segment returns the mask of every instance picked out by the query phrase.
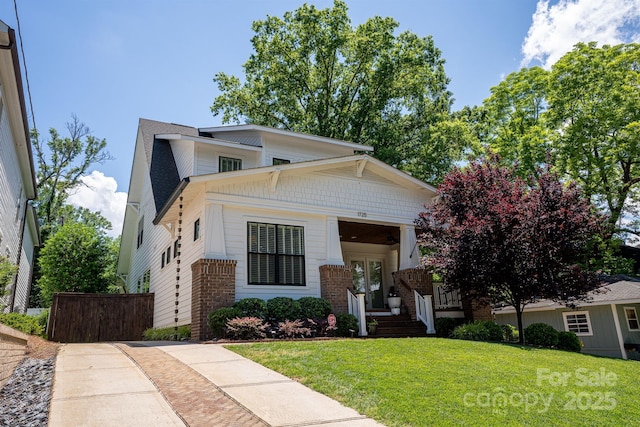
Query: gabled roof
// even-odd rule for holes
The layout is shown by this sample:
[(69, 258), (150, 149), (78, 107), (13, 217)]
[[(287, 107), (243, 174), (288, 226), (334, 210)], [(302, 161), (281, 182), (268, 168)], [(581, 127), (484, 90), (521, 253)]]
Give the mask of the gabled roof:
[(332, 138), (296, 132), (252, 124), (246, 124), (242, 125), (222, 126), (217, 127), (199, 128), (200, 133), (213, 134), (246, 131), (251, 131), (268, 134), (288, 136), (303, 139), (351, 148), (356, 151), (371, 152), (375, 149), (370, 146), (341, 140)]
[[(583, 302), (579, 302), (578, 306), (582, 308), (592, 306), (616, 304), (623, 304), (640, 303), (640, 282), (633, 280), (624, 280), (602, 286), (596, 290), (588, 293), (589, 300)], [(545, 299), (526, 305), (523, 312), (536, 311), (545, 311), (566, 308), (564, 304)], [(515, 309), (511, 306), (493, 309), (496, 314), (504, 313), (515, 313)]]
[(181, 193), (189, 188), (199, 184), (216, 182), (235, 181), (242, 179), (257, 179), (271, 177), (285, 173), (297, 171), (310, 172), (326, 170), (350, 164), (355, 165), (356, 176), (361, 176), (365, 168), (370, 168), (391, 181), (404, 185), (427, 191), (435, 195), (436, 188), (410, 175), (368, 155), (362, 154), (300, 162), (232, 171), (228, 172), (194, 176), (183, 179), (173, 192), (167, 202), (157, 214), (153, 222), (157, 225), (170, 210)]

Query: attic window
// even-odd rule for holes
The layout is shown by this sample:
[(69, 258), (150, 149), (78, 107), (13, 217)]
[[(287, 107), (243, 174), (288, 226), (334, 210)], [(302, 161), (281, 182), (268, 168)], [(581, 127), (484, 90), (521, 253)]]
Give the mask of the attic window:
[(290, 164), (291, 162), (290, 160), (286, 159), (277, 158), (273, 158), (272, 161), (272, 165), (277, 165)]
[(219, 172), (225, 172), (238, 170), (242, 170), (242, 160), (237, 158), (223, 157), (221, 156), (219, 159)]

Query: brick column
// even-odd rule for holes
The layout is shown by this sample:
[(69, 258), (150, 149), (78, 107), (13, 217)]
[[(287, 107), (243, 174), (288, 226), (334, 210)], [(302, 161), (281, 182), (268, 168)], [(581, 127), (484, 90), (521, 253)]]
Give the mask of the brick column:
[(494, 320), (491, 311), (491, 306), (489, 303), (487, 298), (477, 298), (468, 296), (462, 298), (463, 310), (464, 310), (465, 318), (473, 321), (478, 320)]
[[(402, 302), (408, 309), (410, 315), (413, 320), (417, 320), (416, 311), (414, 290), (418, 290), (422, 295), (433, 295), (432, 273), (428, 270), (417, 268), (411, 268), (397, 271), (393, 273), (394, 285), (402, 300)], [(435, 314), (435, 306), (433, 308)], [(432, 304), (434, 303), (432, 297)]]
[(196, 340), (212, 339), (213, 335), (208, 324), (208, 316), (211, 311), (218, 308), (231, 306), (235, 301), (235, 280), (236, 260), (200, 259), (191, 265), (192, 273), (191, 330), (191, 339)]
[(323, 265), (319, 267), (320, 274), (321, 296), (330, 301), (334, 313), (348, 313), (348, 306), (347, 289), (352, 288), (353, 284), (352, 268), (350, 266), (330, 265)]

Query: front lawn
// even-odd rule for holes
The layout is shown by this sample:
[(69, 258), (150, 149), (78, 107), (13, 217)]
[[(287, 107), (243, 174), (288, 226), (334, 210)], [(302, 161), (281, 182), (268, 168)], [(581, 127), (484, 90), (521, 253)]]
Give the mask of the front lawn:
[(635, 425), (640, 418), (638, 399), (640, 379), (640, 363), (551, 350), (533, 349), (519, 346), (433, 338), (410, 338), (403, 339), (350, 340), (258, 343), (247, 345), (228, 345), (229, 349), (298, 381), (388, 426), (497, 425), (613, 425)]

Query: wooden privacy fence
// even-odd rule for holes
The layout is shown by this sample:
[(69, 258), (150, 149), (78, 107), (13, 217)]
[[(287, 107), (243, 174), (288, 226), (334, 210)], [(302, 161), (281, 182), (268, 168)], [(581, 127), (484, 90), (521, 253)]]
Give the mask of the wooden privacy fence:
[(56, 293), (53, 297), (47, 331), (48, 339), (52, 341), (69, 343), (142, 340), (143, 330), (153, 327), (153, 316), (154, 294), (97, 294), (75, 293)]

